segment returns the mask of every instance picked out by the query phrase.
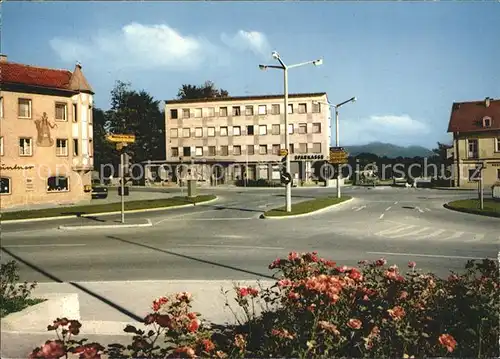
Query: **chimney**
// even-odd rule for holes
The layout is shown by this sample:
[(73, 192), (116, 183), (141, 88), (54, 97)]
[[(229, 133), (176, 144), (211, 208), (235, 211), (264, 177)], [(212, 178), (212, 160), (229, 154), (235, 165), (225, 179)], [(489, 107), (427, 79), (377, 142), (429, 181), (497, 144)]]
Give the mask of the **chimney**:
[(485, 107), (487, 107), (487, 109), (490, 105), (490, 97), (486, 97), (485, 102)]
[(8, 61), (7, 55), (1, 54), (0, 55), (0, 62), (1, 62), (3, 63)]

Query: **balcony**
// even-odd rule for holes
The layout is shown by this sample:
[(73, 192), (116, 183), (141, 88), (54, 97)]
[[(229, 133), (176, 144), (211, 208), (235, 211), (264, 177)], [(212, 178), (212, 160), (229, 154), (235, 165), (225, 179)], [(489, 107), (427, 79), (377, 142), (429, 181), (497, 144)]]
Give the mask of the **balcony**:
[(88, 171), (93, 170), (93, 158), (91, 157), (74, 157), (72, 161), (72, 170), (77, 171)]

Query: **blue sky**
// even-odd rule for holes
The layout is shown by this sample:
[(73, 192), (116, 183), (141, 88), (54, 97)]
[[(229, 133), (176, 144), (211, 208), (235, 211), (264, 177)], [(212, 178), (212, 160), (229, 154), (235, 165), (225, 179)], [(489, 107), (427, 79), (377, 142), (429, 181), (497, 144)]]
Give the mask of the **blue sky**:
[(107, 110), (109, 106), (110, 92), (116, 80), (129, 81), (135, 89), (145, 89), (158, 99), (165, 100), (175, 98), (178, 88), (185, 83), (200, 84), (209, 79), (235, 96), (282, 93), (282, 73), (278, 71), (259, 71), (258, 63), (272, 64), (271, 51), (276, 49), (288, 64), (323, 58), (324, 65), (290, 69), (290, 92), (327, 92), (331, 102), (339, 103), (353, 96), (359, 100), (340, 109), (341, 145), (362, 144), (373, 141), (433, 147), (437, 141), (447, 141), (449, 136), (446, 132), (452, 102), (500, 97), (500, 3), (486, 2), (172, 2), (3, 2), (2, 7), (2, 50), (11, 61), (50, 67), (73, 69), (77, 60), (82, 63), (84, 72), (96, 93), (96, 105)]

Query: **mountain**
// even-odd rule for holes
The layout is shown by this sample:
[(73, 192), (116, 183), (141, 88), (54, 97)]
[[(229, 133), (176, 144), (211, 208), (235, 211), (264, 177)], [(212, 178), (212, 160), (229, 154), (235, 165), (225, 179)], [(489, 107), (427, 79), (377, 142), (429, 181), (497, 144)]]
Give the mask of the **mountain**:
[(431, 150), (421, 146), (411, 146), (405, 147), (387, 143), (377, 142), (373, 142), (368, 144), (363, 145), (345, 146), (345, 150), (346, 149), (350, 156), (355, 156), (361, 153), (371, 153), (381, 157), (385, 156), (389, 158), (404, 157), (428, 157), (434, 154)]

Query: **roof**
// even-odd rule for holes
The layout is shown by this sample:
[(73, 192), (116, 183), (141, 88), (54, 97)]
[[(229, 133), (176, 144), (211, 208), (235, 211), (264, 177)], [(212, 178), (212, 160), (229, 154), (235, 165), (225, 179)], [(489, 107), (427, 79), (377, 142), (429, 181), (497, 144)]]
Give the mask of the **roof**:
[[(486, 108), (486, 98), (485, 100), (468, 102), (455, 102), (452, 107), (448, 129), (448, 132), (468, 132), (491, 131), (496, 131), (500, 130), (500, 99), (489, 99), (490, 104)], [(482, 123), (484, 117), (491, 117), (491, 126), (487, 128), (483, 127)]]
[[(210, 98), (190, 99), (180, 100), (176, 99), (164, 101), (168, 104), (183, 104), (205, 102), (230, 102), (247, 101), (258, 100), (277, 99), (281, 99), (285, 96), (282, 94), (280, 95), (271, 95), (249, 96), (238, 96), (222, 97)], [(289, 94), (288, 97), (291, 98), (316, 97), (325, 96), (327, 92), (321, 92), (317, 93), (301, 93)]]
[(13, 84), (63, 90), (78, 92), (94, 92), (83, 75), (80, 65), (76, 65), (74, 72), (68, 70), (58, 69), (53, 69), (10, 62), (0, 62), (0, 84)]

